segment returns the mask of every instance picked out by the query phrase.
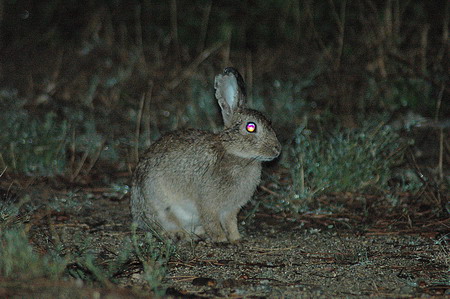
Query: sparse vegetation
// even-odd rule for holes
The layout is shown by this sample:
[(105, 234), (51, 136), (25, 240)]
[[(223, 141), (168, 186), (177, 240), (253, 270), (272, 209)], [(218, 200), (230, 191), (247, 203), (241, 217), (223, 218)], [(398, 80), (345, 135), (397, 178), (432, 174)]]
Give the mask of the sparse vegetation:
[(166, 288), (163, 284), (168, 262), (174, 252), (175, 247), (169, 241), (165, 242), (158, 241), (149, 234), (138, 234), (134, 231), (131, 239), (125, 239), (122, 246), (116, 251), (111, 250), (112, 256), (106, 260), (94, 253), (99, 250), (93, 247), (92, 240), (79, 235), (77, 242), (78, 251), (73, 254), (64, 254), (64, 244), (49, 249), (44, 253), (38, 253), (33, 245), (29, 243), (29, 237), (25, 231), (19, 224), (12, 228), (0, 230), (0, 273), (5, 281), (14, 281), (18, 283), (38, 279), (67, 280), (70, 276), (90, 284), (98, 282), (105, 287), (109, 287), (116, 283), (118, 276), (123, 275), (133, 263), (140, 263), (143, 268), (142, 281), (147, 282), (149, 289), (156, 295), (164, 295)]
[(296, 134), (293, 145), (290, 149), (294, 163), (291, 168), (295, 198), (312, 198), (328, 192), (363, 192), (369, 190), (373, 192), (388, 192), (387, 182), (393, 177), (393, 167), (398, 163), (405, 145), (396, 133), (382, 122), (377, 122), (366, 125), (360, 129), (314, 133), (310, 130), (304, 129)]
[(164, 241), (159, 241), (149, 233), (143, 234), (137, 232), (133, 229), (131, 238), (125, 238), (117, 251), (110, 251), (110, 257), (105, 259), (96, 254), (97, 249), (92, 246), (92, 240), (86, 238), (83, 242), (81, 236), (78, 244), (80, 246), (76, 256), (70, 258), (71, 262), (67, 265), (66, 270), (67, 274), (75, 278), (88, 282), (98, 282), (107, 287), (118, 282), (118, 277), (124, 274), (132, 264), (137, 262), (143, 266), (142, 281), (147, 282), (149, 289), (156, 295), (160, 296), (164, 294), (166, 288), (163, 283), (167, 269), (167, 265), (169, 260), (175, 252), (175, 246), (168, 240)]
[(158, 241), (155, 238), (151, 233), (146, 233), (142, 235), (137, 235), (135, 231), (133, 231), (131, 243), (132, 243), (133, 252), (137, 258), (143, 265), (143, 278), (149, 285), (154, 293), (159, 296), (163, 296), (165, 293), (165, 287), (162, 282), (166, 275), (169, 260), (175, 252), (175, 247), (170, 240)]
[(21, 100), (16, 94), (3, 90), (0, 96), (0, 117), (2, 121), (0, 124), (0, 161), (3, 167), (8, 167), (17, 172), (22, 173), (46, 176), (51, 176), (55, 174), (63, 174), (67, 161), (65, 150), (68, 143), (68, 125), (66, 120), (58, 121), (55, 113), (49, 112), (41, 119), (32, 116), (22, 107), (26, 104), (26, 100)]
[[(450, 5), (448, 1), (268, 1), (263, 0), (220, 3), (208, 0), (180, 1), (91, 1), (82, 7), (77, 1), (6, 1), (0, 1), (0, 55), (0, 100), (0, 291), (14, 289), (9, 282), (25, 285), (33, 278), (61, 282), (76, 280), (85, 286), (111, 288), (139, 280), (147, 294), (165, 295), (169, 262), (175, 255), (175, 245), (130, 227), (126, 205), (131, 175), (139, 154), (164, 133), (182, 127), (192, 127), (216, 131), (222, 126), (213, 90), (213, 76), (225, 66), (233, 65), (241, 71), (247, 83), (249, 105), (269, 116), (284, 146), (282, 158), (268, 167), (253, 206), (246, 207), (247, 220), (264, 213), (300, 229), (298, 235), (313, 235), (328, 230), (341, 238), (341, 227), (369, 235), (391, 230), (393, 243), (404, 234), (420, 234), (431, 240), (438, 238), (433, 264), (420, 261), (434, 270), (435, 277), (449, 266), (448, 220), (449, 164), (449, 27)], [(232, 278), (243, 282), (226, 296), (268, 295), (278, 268), (267, 263), (268, 269), (249, 277), (244, 272)], [(377, 266), (364, 239), (359, 248), (335, 253), (323, 259), (327, 262), (335, 261), (337, 267), (358, 263)], [(263, 281), (264, 292), (239, 294), (254, 278)], [(415, 288), (413, 294), (439, 294), (432, 289), (425, 290), (408, 275), (408, 280)], [(373, 289), (357, 295), (390, 296), (373, 282)], [(209, 265), (210, 252), (206, 248), (201, 257)], [(448, 275), (439, 280), (449, 291)], [(261, 258), (267, 253), (260, 248), (255, 251)], [(186, 267), (199, 262), (196, 256)], [(280, 269), (293, 262), (282, 261)], [(228, 262), (216, 261), (222, 268)], [(401, 279), (403, 268), (395, 277)], [(415, 276), (421, 278), (426, 269)], [(206, 293), (216, 297), (224, 294)]]
[(60, 278), (66, 266), (66, 261), (56, 252), (52, 252), (45, 254), (38, 254), (30, 243), (29, 245), (29, 239), (24, 230), (19, 227), (0, 231), (0, 242), (1, 246), (0, 255), (0, 273), (7, 279), (23, 281), (39, 278), (45, 278), (56, 279)]

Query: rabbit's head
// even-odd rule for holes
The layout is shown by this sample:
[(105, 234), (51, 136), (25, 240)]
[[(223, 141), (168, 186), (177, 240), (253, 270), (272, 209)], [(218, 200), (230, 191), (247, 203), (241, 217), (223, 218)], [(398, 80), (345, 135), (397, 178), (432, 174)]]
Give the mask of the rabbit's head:
[(269, 120), (261, 112), (246, 108), (246, 101), (245, 84), (240, 74), (233, 67), (229, 67), (224, 70), (223, 74), (217, 75), (215, 81), (216, 97), (220, 106), (224, 122), (225, 129), (221, 134), (224, 145), (227, 152), (234, 155), (242, 158), (259, 160), (260, 161), (269, 161), (275, 159), (280, 154), (281, 146), (278, 140)]

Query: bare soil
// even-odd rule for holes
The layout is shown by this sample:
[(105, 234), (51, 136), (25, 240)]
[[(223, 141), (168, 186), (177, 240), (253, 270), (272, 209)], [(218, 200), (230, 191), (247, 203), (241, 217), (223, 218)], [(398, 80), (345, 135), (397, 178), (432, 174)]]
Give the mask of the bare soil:
[[(450, 250), (450, 218), (432, 218), (425, 212), (421, 218), (393, 217), (387, 213), (385, 218), (379, 217), (367, 224), (359, 213), (289, 215), (280, 213), (272, 214), (260, 208), (256, 214), (251, 214), (248, 206), (240, 215), (240, 229), (244, 240), (238, 244), (213, 244), (204, 241), (178, 244), (176, 253), (169, 262), (167, 275), (163, 282), (167, 289), (165, 296), (197, 298), (221, 297), (280, 298), (380, 297), (405, 298), (428, 296), (450, 296), (449, 254)], [(103, 188), (84, 188), (72, 195), (72, 205), (66, 209), (46, 209), (32, 215), (27, 224), (32, 241), (38, 250), (44, 252), (58, 244), (62, 244), (64, 253), (77, 254), (82, 240), (87, 240), (90, 247), (98, 257), (100, 264), (106, 264), (116, 257), (131, 233), (128, 196), (123, 198)], [(38, 281), (12, 284), (3, 283), (0, 292), (0, 297), (67, 298), (105, 298), (154, 297), (142, 276), (143, 270), (138, 260), (130, 260), (116, 276), (118, 284), (87, 283), (80, 280), (69, 279), (65, 282)], [(59, 191), (62, 197), (68, 191)]]

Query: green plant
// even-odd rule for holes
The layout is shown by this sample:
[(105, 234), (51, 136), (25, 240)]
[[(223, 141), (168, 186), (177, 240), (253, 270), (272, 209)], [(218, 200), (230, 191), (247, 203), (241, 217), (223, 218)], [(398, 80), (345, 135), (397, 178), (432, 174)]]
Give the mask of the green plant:
[[(322, 70), (318, 67), (300, 80), (283, 82), (275, 80), (271, 86), (254, 88), (255, 95), (252, 97), (248, 94), (248, 105), (252, 108), (264, 112), (274, 124), (275, 126), (284, 128), (296, 126), (303, 122), (303, 116), (307, 110), (307, 103), (304, 98), (304, 90), (314, 84), (314, 80)], [(214, 97), (214, 92), (211, 86), (203, 84), (198, 80), (191, 80), (190, 85), (191, 94), (189, 98), (192, 100), (186, 104), (186, 111), (182, 118), (179, 122), (184, 123), (189, 122), (189, 126), (203, 129), (214, 130), (218, 130), (222, 125), (221, 117), (219, 111), (219, 107)], [(270, 95), (262, 95), (268, 93)]]
[(5, 229), (8, 224), (13, 221), (13, 218), (18, 214), (19, 210), (19, 206), (14, 204), (13, 204), (11, 200), (5, 196), (5, 198), (0, 198), (0, 229)]
[(0, 272), (3, 277), (23, 280), (35, 278), (44, 277), (55, 279), (59, 278), (63, 272), (66, 266), (66, 261), (56, 252), (50, 252), (44, 255), (37, 254), (30, 244), (27, 236), (23, 229), (16, 227), (4, 231), (0, 231)]
[[(63, 109), (62, 115), (57, 115), (52, 112), (45, 113), (43, 116), (35, 115), (24, 108), (26, 101), (21, 99), (12, 91), (0, 90), (0, 118), (4, 121), (0, 122), (0, 166), (18, 173), (24, 173), (28, 175), (51, 176), (68, 172), (72, 180), (81, 173), (88, 173), (99, 158), (111, 161), (116, 161), (120, 159), (117, 149), (120, 143), (119, 139), (111, 140), (108, 146), (104, 146), (108, 137), (98, 132), (98, 125), (102, 123), (102, 119), (97, 119), (85, 111), (73, 107)], [(81, 157), (77, 158), (78, 153)]]
[(55, 114), (51, 112), (47, 113), (42, 119), (38, 119), (31, 116), (24, 108), (25, 101), (19, 100), (15, 94), (2, 91), (0, 94), (0, 118), (3, 120), (0, 123), (0, 161), (4, 163), (6, 167), (12, 168), (15, 172), (23, 172), (30, 175), (39, 175), (50, 176), (61, 173), (65, 170), (66, 160), (66, 156), (65, 152), (67, 141), (68, 123), (65, 121), (58, 121)]
[(436, 102), (435, 97), (434, 99), (432, 84), (423, 79), (418, 79), (404, 78), (400, 77), (395, 80), (391, 79), (378, 82), (373, 78), (369, 78), (367, 82), (368, 86), (365, 97), (367, 102), (371, 102), (375, 99), (381, 100), (384, 106), (392, 110), (397, 110), (404, 107), (427, 115), (434, 115)]
[(116, 277), (131, 263), (137, 259), (141, 264), (143, 268), (143, 277), (153, 292), (157, 295), (162, 295), (166, 292), (162, 282), (166, 274), (168, 261), (175, 251), (174, 245), (168, 241), (159, 241), (154, 238), (152, 234), (148, 233), (142, 235), (137, 233), (133, 228), (131, 239), (126, 239), (120, 249), (116, 253), (109, 251), (114, 254), (113, 258), (106, 260), (96, 255), (94, 251), (90, 246), (91, 240), (84, 238), (84, 240), (78, 244), (77, 255), (73, 258), (73, 262), (67, 267), (67, 273), (73, 277), (92, 282), (97, 281), (106, 287), (117, 282)]
[(31, 198), (29, 194), (24, 194), (23, 196), (17, 197), (11, 194), (4, 194), (0, 196), (0, 232), (5, 231), (9, 229), (18, 227), (19, 223), (23, 223), (24, 219), (29, 218), (38, 209), (38, 205), (32, 203)]
[(257, 110), (262, 111), (265, 113), (276, 127), (290, 128), (291, 127), (295, 128), (303, 122), (303, 116), (308, 109), (308, 105), (305, 99), (305, 89), (312, 86), (316, 78), (322, 70), (320, 66), (317, 66), (315, 70), (311, 72), (299, 80), (283, 82), (276, 80), (273, 83), (270, 89), (270, 96), (263, 96), (264, 90), (263, 88), (257, 88), (254, 97), (249, 100), (252, 107)]
[(162, 281), (166, 274), (167, 270), (167, 265), (171, 256), (175, 253), (175, 247), (170, 240), (165, 240), (157, 241), (151, 233), (146, 233), (139, 236), (133, 228), (132, 239), (133, 250), (136, 256), (142, 264), (144, 271), (143, 276), (155, 294), (161, 296), (165, 294), (165, 288), (162, 283)]
[(294, 198), (299, 199), (312, 198), (324, 193), (349, 191), (354, 192), (364, 192), (369, 188), (382, 189), (387, 188), (387, 183), (392, 175), (392, 168), (402, 148), (397, 134), (387, 126), (377, 125), (372, 124), (364, 125), (364, 128), (339, 132), (333, 132), (330, 136), (322, 133), (313, 136), (311, 131), (302, 129), (297, 132), (291, 150), (291, 157), (293, 162), (292, 171)]

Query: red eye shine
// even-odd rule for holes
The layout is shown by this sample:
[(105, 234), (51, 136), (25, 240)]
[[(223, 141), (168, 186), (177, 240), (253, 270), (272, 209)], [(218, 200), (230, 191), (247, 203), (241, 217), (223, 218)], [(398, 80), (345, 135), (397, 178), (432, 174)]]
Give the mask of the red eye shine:
[(257, 126), (256, 125), (254, 122), (249, 122), (246, 124), (246, 128), (247, 132), (251, 133), (255, 133), (256, 131)]

